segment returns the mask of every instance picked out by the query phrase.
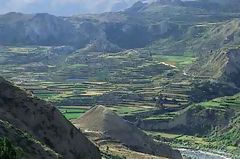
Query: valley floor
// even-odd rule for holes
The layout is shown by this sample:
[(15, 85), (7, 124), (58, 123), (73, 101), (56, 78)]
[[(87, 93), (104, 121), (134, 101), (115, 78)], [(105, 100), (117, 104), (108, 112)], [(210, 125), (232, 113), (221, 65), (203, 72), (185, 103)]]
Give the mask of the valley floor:
[[(31, 92), (38, 97), (57, 105), (57, 107), (63, 114), (69, 120), (78, 118), (94, 105), (103, 105), (108, 107), (116, 112), (125, 119), (135, 124), (155, 139), (168, 143), (175, 147), (179, 147), (208, 150), (215, 149), (229, 152), (235, 154), (239, 152), (239, 143), (234, 143), (234, 139), (228, 140), (229, 133), (223, 137), (216, 134), (206, 134), (202, 135), (200, 131), (192, 133), (177, 130), (178, 122), (186, 126), (193, 126), (186, 121), (188, 116), (186, 113), (190, 110), (196, 113), (194, 102), (191, 96), (191, 92), (194, 87), (194, 83), (200, 83), (211, 78), (207, 76), (192, 76), (187, 74), (184, 68), (192, 64), (197, 59), (192, 56), (170, 56), (154, 54), (133, 50), (117, 53), (99, 53), (93, 52), (88, 54), (75, 52), (62, 63), (54, 63), (50, 61), (14, 62), (15, 61), (24, 59), (27, 54), (30, 59), (39, 58), (35, 53), (41, 53), (43, 59), (48, 56), (49, 48), (45, 47), (39, 47), (35, 48), (31, 47), (19, 48), (20, 47), (5, 47), (1, 48), (0, 61), (0, 74), (17, 85)], [(218, 98), (204, 102), (197, 103), (201, 114), (196, 114), (196, 116), (203, 116), (209, 113), (216, 116), (224, 116), (228, 110), (231, 116), (231, 111), (240, 112), (239, 101), (240, 95)], [(123, 146), (107, 143), (100, 146), (102, 151), (130, 158), (143, 159), (158, 158), (156, 157), (130, 151)], [(209, 119), (205, 121), (209, 125), (204, 129), (211, 130), (215, 125)], [(201, 119), (192, 117), (197, 122), (201, 122)], [(221, 120), (219, 124), (232, 121)], [(48, 59), (54, 58), (53, 54)], [(232, 133), (238, 133), (238, 130)]]

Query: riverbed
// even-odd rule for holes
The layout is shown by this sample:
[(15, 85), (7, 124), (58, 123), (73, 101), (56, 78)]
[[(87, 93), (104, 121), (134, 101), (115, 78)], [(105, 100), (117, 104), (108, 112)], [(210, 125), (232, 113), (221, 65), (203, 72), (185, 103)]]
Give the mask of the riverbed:
[(177, 149), (181, 152), (182, 156), (184, 156), (188, 157), (192, 159), (231, 159), (231, 157), (228, 157), (227, 153), (226, 155), (223, 153), (216, 153), (208, 152), (199, 150), (185, 149), (181, 149), (183, 148), (179, 149)]

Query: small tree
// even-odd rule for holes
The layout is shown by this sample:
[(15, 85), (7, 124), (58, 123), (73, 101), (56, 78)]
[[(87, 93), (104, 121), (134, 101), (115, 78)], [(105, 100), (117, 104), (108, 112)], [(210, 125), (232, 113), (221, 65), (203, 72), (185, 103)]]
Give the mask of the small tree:
[(163, 95), (161, 94), (159, 94), (158, 97), (155, 98), (155, 103), (156, 101), (155, 106), (158, 108), (163, 108), (164, 106), (164, 102)]

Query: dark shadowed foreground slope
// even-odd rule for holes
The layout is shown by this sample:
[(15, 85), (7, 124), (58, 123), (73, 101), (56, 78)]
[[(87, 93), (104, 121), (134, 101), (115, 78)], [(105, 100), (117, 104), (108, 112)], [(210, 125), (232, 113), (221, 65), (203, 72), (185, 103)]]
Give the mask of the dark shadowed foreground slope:
[(179, 152), (174, 150), (169, 146), (165, 144), (156, 142), (139, 129), (130, 123), (126, 121), (119, 116), (117, 114), (103, 106), (98, 106), (93, 108), (85, 114), (80, 118), (74, 121), (72, 122), (74, 122), (76, 126), (88, 131), (92, 131), (96, 132), (103, 133), (105, 137), (109, 137), (114, 140), (118, 141), (122, 143), (131, 149), (140, 152), (156, 155), (163, 157), (166, 157), (174, 159), (180, 159), (182, 158), (180, 153)]
[[(32, 158), (36, 159), (40, 159), (44, 158), (49, 159), (58, 159), (62, 158), (62, 156), (58, 154), (45, 145), (41, 143), (28, 134), (24, 132), (19, 129), (17, 129), (12, 125), (7, 122), (0, 120), (0, 136), (2, 139), (3, 140), (2, 136), (3, 137), (8, 140), (12, 144), (11, 146), (15, 148), (15, 153), (12, 153), (10, 156), (13, 158), (18, 157), (16, 158), (27, 159)], [(1, 146), (7, 146), (5, 145), (0, 143), (0, 146), (2, 148)], [(1, 153), (0, 158), (3, 156)], [(6, 150), (4, 151), (10, 151), (8, 150), (4, 149)]]
[[(8, 122), (18, 129), (26, 132), (32, 136), (37, 140), (47, 145), (47, 146), (67, 159), (100, 159), (100, 153), (97, 147), (92, 143), (77, 129), (66, 119), (62, 115), (56, 108), (49, 104), (29, 94), (1, 78), (0, 79), (0, 119)], [(47, 158), (46, 156), (43, 158)]]

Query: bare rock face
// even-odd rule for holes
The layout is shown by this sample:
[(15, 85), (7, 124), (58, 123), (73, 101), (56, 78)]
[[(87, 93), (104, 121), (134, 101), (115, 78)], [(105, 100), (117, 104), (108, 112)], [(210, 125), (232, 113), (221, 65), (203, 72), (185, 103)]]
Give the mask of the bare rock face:
[(226, 54), (227, 61), (225, 66), (226, 66), (223, 72), (224, 72), (224, 75), (220, 77), (224, 79), (227, 81), (233, 82), (235, 84), (239, 87), (240, 87), (240, 83), (239, 79), (240, 75), (240, 49), (230, 49), (232, 50), (228, 50), (225, 54)]
[(240, 73), (240, 48), (234, 48), (230, 49), (224, 49), (219, 51), (215, 53), (207, 59), (207, 63), (204, 59), (199, 59), (199, 61), (193, 64), (193, 66), (189, 69), (189, 73), (194, 75), (195, 76), (209, 76), (220, 81), (234, 84), (238, 87), (240, 87), (240, 83), (239, 79)]
[(180, 159), (182, 158), (180, 153), (179, 152), (174, 150), (169, 146), (165, 144), (156, 142), (142, 131), (130, 123), (126, 121), (119, 116), (114, 112), (102, 106), (99, 106), (95, 107), (90, 110), (80, 118), (73, 121), (73, 123), (77, 126), (75, 127), (81, 128), (87, 131), (91, 131), (98, 132), (104, 134), (104, 136), (120, 142), (125, 145), (129, 148), (135, 151), (151, 154), (163, 157), (165, 157), (173, 159)]
[(97, 147), (92, 143), (76, 128), (53, 106), (29, 94), (1, 78), (0, 79), (0, 119), (8, 122), (13, 125), (17, 128), (27, 132), (41, 142), (46, 144), (47, 146), (67, 159), (100, 159), (101, 157), (100, 153)]
[(218, 53), (213, 56), (212, 57), (208, 63), (208, 65), (212, 65), (213, 66), (209, 66), (214, 69), (213, 72), (215, 77), (222, 77), (223, 75), (227, 76), (231, 76), (233, 74), (239, 74), (240, 68), (240, 61), (239, 63), (240, 57), (240, 49), (230, 49), (225, 51), (225, 50)]

